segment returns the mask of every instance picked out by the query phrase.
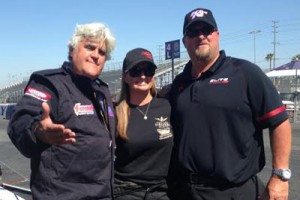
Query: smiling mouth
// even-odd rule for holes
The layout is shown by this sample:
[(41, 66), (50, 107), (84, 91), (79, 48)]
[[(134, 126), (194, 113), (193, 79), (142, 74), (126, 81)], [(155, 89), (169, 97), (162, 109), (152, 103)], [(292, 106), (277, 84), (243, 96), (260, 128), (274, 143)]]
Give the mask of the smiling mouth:
[(200, 46), (209, 45), (206, 43), (202, 43), (198, 44), (198, 46)]
[(145, 85), (150, 84), (146, 81), (136, 81), (135, 83), (138, 85)]
[(93, 61), (89, 62), (93, 64), (95, 65), (98, 65), (98, 63)]

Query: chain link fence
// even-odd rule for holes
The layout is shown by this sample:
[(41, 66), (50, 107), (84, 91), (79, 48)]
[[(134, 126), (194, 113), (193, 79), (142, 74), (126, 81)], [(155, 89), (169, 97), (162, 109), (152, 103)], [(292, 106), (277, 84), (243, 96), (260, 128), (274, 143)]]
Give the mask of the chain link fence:
[(300, 98), (299, 94), (300, 90), (299, 77), (297, 76), (283, 76), (281, 77), (274, 77), (270, 78), (277, 89), (280, 95), (283, 102), (286, 106), (289, 117), (291, 122), (298, 122), (300, 121), (299, 102)]

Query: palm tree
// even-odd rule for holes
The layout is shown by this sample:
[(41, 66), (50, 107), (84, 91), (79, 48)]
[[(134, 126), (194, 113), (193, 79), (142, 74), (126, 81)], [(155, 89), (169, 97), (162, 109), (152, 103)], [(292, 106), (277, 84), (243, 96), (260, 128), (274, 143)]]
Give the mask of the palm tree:
[(265, 58), (270, 64), (270, 72), (271, 70), (271, 64), (273, 56), (273, 55), (274, 54), (271, 53), (267, 54)]
[(292, 58), (292, 61), (295, 61), (300, 60), (300, 54), (297, 55)]

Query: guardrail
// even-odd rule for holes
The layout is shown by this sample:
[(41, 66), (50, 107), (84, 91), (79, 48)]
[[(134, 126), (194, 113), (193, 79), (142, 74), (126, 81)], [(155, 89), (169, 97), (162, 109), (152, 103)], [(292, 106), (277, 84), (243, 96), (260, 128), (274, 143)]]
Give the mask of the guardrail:
[(26, 188), (21, 187), (9, 184), (3, 183), (2, 182), (1, 187), (4, 187), (2, 188), (6, 189), (12, 192), (18, 192), (23, 194), (27, 194), (31, 195), (31, 190)]

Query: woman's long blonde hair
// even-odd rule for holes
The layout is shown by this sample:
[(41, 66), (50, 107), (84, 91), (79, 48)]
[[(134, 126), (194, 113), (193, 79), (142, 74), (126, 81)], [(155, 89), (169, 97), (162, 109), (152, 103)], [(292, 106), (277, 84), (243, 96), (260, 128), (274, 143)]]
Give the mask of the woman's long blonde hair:
[[(125, 83), (124, 78), (122, 78), (122, 82), (120, 96), (118, 101), (117, 102), (116, 106), (117, 126), (117, 135), (122, 138), (126, 140), (128, 140), (128, 136), (127, 131), (128, 121), (130, 114), (130, 108), (128, 103), (130, 100), (130, 92), (129, 87), (127, 83)], [(152, 86), (150, 89), (150, 94), (154, 97), (156, 96), (157, 92), (155, 81), (154, 77), (152, 80), (153, 82)]]

